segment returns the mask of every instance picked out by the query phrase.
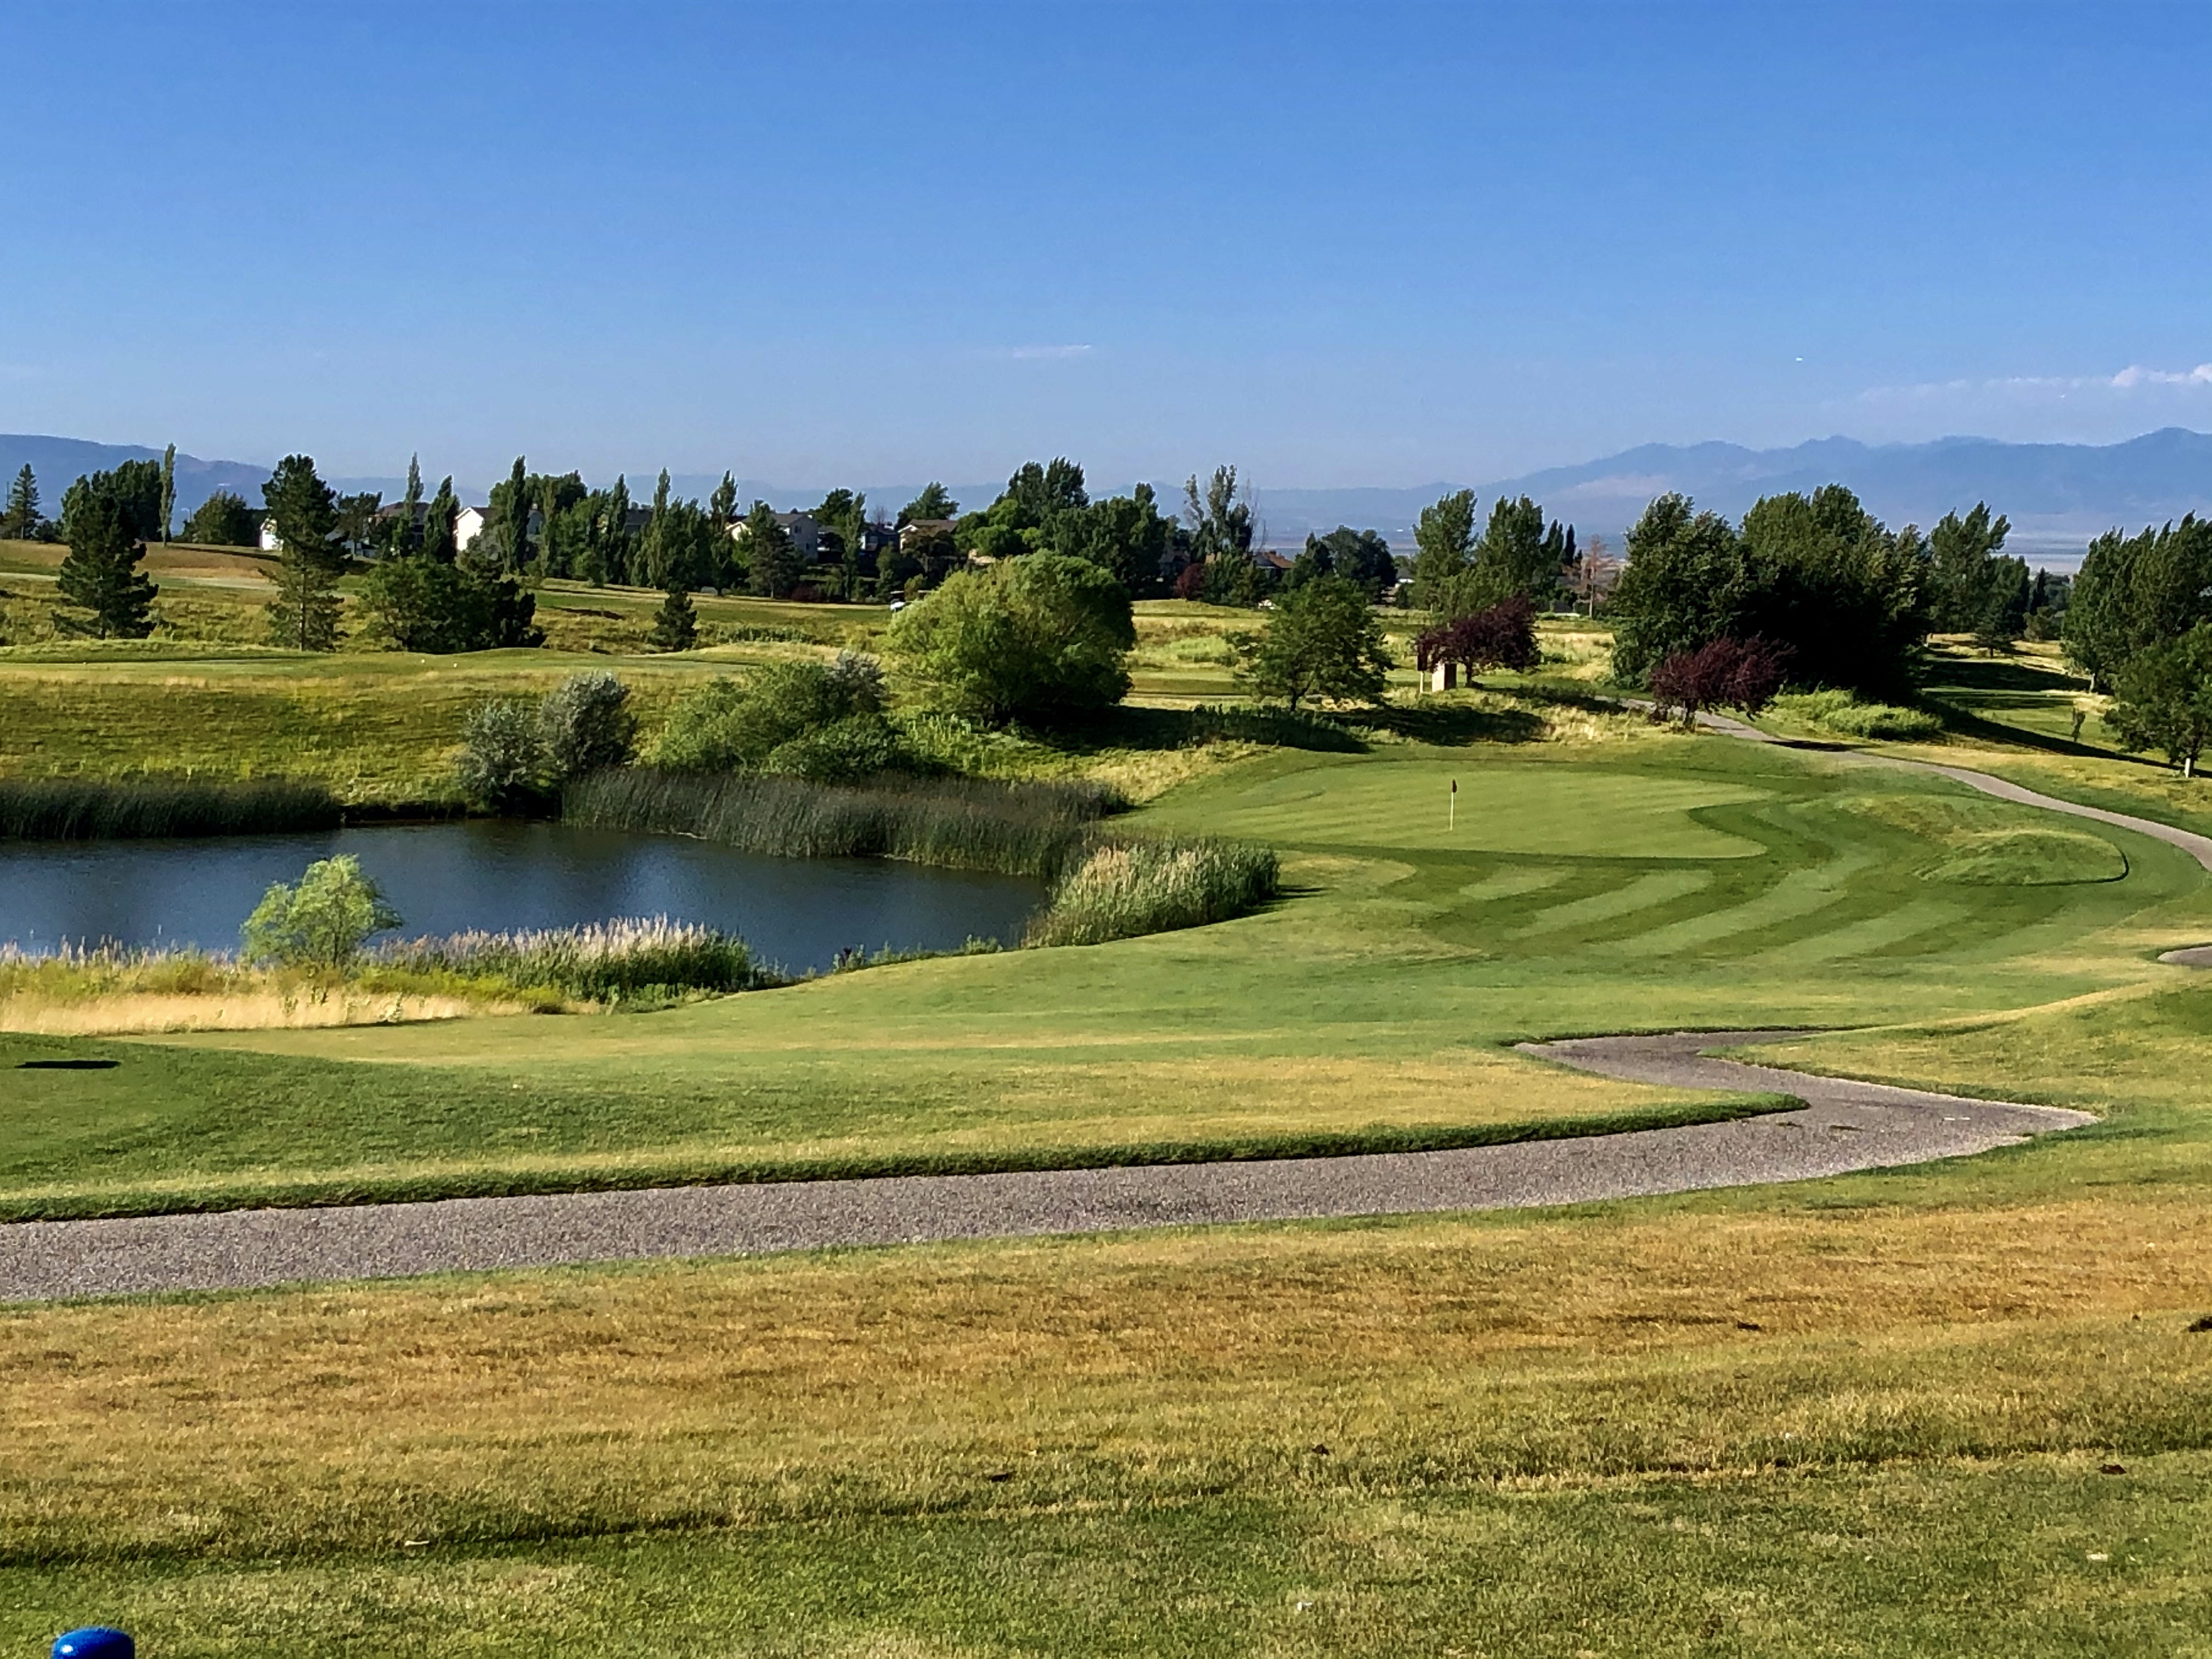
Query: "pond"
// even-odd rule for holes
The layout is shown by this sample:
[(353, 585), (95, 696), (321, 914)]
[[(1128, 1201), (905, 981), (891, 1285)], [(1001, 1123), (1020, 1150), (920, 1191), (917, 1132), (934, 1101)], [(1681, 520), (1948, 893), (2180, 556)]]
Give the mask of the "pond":
[(841, 949), (951, 949), (976, 936), (1014, 945), (1046, 896), (1041, 882), (873, 860), (795, 860), (752, 855), (700, 840), (535, 823), (476, 821), (194, 840), (0, 842), (0, 941), (48, 951), (60, 940), (235, 949), (240, 924), (272, 882), (295, 880), (309, 862), (343, 853), (356, 855), (404, 917), (403, 934), (554, 927), (660, 914), (741, 935), (759, 960), (793, 971), (826, 969)]

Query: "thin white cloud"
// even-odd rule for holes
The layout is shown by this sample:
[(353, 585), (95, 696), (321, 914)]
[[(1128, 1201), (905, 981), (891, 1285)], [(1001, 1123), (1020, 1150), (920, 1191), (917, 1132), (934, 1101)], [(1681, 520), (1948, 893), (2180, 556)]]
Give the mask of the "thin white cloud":
[(1082, 357), (1093, 353), (1094, 346), (1085, 343), (1073, 344), (1020, 346), (1011, 349), (1009, 355), (1015, 360), (1065, 360)]
[(2152, 388), (2212, 391), (2212, 362), (2182, 370), (2165, 370), (2133, 364), (2112, 374), (2065, 376), (2014, 376), (1876, 386), (1856, 394), (1859, 403), (1922, 402), (1978, 393), (2034, 398), (2055, 394), (2063, 398), (2076, 392), (2127, 392)]

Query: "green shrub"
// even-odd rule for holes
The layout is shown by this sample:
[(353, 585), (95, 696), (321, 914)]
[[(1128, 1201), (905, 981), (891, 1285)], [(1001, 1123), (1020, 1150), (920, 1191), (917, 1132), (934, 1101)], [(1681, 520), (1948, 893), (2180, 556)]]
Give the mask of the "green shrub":
[(293, 831), (336, 827), (342, 820), (341, 807), (326, 788), (318, 784), (269, 780), (224, 783), (156, 776), (115, 780), (69, 778), (0, 781), (0, 838), (82, 839), (177, 837)]
[(1298, 750), (1338, 752), (1364, 752), (1368, 746), (1352, 730), (1328, 719), (1305, 711), (1200, 704), (1188, 712), (1189, 728), (1193, 742), (1228, 739)]
[(1888, 704), (1861, 702), (1849, 690), (1829, 689), (1779, 697), (1773, 705), (1778, 711), (1839, 734), (1871, 739), (1915, 740), (1932, 737), (1942, 730), (1940, 718), (1925, 710)]
[(1277, 854), (1267, 847), (1212, 839), (1188, 841), (1134, 839), (1097, 844), (1057, 883), (1050, 908), (1032, 925), (1027, 943), (1038, 945), (1084, 945), (1210, 923), (1244, 913), (1275, 896), (1279, 881)]
[(493, 811), (513, 811), (527, 804), (539, 793), (546, 757), (536, 708), (520, 700), (501, 700), (483, 703), (471, 714), (465, 726), (462, 752), (456, 766), (463, 793), (475, 804)]
[(723, 772), (767, 768), (772, 757), (787, 744), (839, 723), (863, 717), (882, 718), (882, 675), (870, 659), (848, 651), (830, 665), (803, 660), (769, 665), (746, 680), (719, 678), (682, 699), (672, 711), (654, 751), (654, 764), (669, 771)]
[(242, 927), (243, 955), (249, 962), (342, 971), (352, 966), (370, 935), (399, 926), (402, 919), (352, 855), (341, 855), (310, 865), (297, 884), (273, 884)]
[(444, 972), (471, 979), (495, 979), (520, 988), (550, 988), (580, 999), (608, 1002), (686, 991), (734, 992), (751, 988), (757, 981), (747, 946), (733, 935), (660, 917), (616, 920), (595, 925), (543, 931), (474, 932), (386, 943), (375, 952), (377, 965), (420, 972)]
[(827, 781), (853, 781), (882, 772), (914, 769), (915, 758), (902, 743), (896, 729), (879, 712), (856, 714), (804, 733), (782, 744), (769, 755), (763, 771)]
[(615, 676), (604, 671), (590, 671), (569, 676), (538, 705), (538, 720), (544, 763), (556, 782), (593, 770), (627, 763), (634, 749), (637, 720), (628, 707), (629, 691)]

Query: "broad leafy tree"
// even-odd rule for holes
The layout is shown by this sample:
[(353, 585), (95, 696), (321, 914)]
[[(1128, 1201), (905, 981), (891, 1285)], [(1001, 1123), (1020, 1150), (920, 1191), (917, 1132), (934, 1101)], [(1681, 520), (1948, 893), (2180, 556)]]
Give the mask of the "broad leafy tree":
[(2100, 689), (2110, 686), (2135, 654), (2160, 642), (2178, 637), (2202, 621), (2212, 620), (2212, 522), (2189, 515), (2180, 522), (2129, 537), (2111, 532), (2093, 541), (2074, 583), (2064, 614), (2062, 635), (2069, 659)]
[(61, 564), (57, 582), (63, 599), (88, 614), (88, 621), (76, 624), (101, 638), (143, 638), (152, 632), (151, 606), (156, 587), (138, 568), (146, 544), (131, 520), (126, 506), (113, 495), (97, 489), (80, 496), (73, 486), (66, 517), (70, 550)]
[(228, 489), (217, 489), (208, 496), (185, 521), (180, 538), (188, 543), (215, 546), (252, 547), (257, 543), (259, 524), (258, 515), (243, 497)]
[(1416, 551), (1413, 572), (1413, 600), (1419, 607), (1449, 615), (1462, 609), (1462, 591), (1472, 566), (1474, 544), (1475, 498), (1472, 490), (1464, 489), (1447, 495), (1421, 512), (1415, 530)]
[(1495, 504), (1482, 535), (1475, 547), (1473, 571), (1463, 586), (1465, 605), (1470, 609), (1486, 607), (1517, 596), (1540, 607), (1549, 605), (1559, 589), (1565, 555), (1563, 528), (1554, 524), (1547, 529), (1543, 509), (1525, 495), (1513, 501), (1501, 497)]
[(1790, 649), (1757, 638), (1745, 641), (1723, 637), (1696, 649), (1670, 655), (1654, 669), (1650, 678), (1655, 715), (1678, 714), (1685, 726), (1694, 724), (1698, 713), (1708, 708), (1734, 708), (1752, 718), (1770, 704), (1784, 686)]
[(959, 572), (895, 619), (888, 634), (888, 649), (901, 671), (918, 683), (933, 705), (996, 724), (1015, 720), (1048, 720), (1100, 709), (1118, 702), (1129, 687), (1127, 659), (1136, 641), (1128, 593), (1112, 574), (1088, 560), (1042, 553), (1002, 562), (984, 571)]
[(1720, 514), (1697, 512), (1688, 497), (1668, 493), (1650, 503), (1626, 538), (1626, 562), (1611, 596), (1609, 612), (1614, 622), (1613, 674), (1626, 684), (1642, 684), (1662, 659), (1695, 648), (1727, 632), (1741, 580), (1741, 552), (1734, 527)]
[(1347, 577), (1328, 574), (1316, 577), (1283, 595), (1264, 634), (1239, 643), (1240, 674), (1259, 697), (1285, 702), (1294, 709), (1306, 701), (1377, 702), (1383, 696), (1390, 661), (1381, 626), (1364, 589)]
[(917, 496), (899, 510), (896, 525), (901, 528), (912, 522), (956, 520), (958, 514), (959, 504), (940, 483), (933, 481), (925, 486)]
[(1375, 600), (1396, 581), (1396, 562), (1388, 541), (1374, 530), (1354, 531), (1341, 526), (1324, 536), (1308, 535), (1304, 547), (1283, 580), (1284, 589), (1291, 590), (1324, 575), (1338, 575), (1356, 583)]
[(2113, 703), (2106, 719), (2130, 751), (2157, 748), (2190, 777), (2212, 732), (2212, 623), (2199, 622), (2180, 635), (2142, 647), (2117, 672)]

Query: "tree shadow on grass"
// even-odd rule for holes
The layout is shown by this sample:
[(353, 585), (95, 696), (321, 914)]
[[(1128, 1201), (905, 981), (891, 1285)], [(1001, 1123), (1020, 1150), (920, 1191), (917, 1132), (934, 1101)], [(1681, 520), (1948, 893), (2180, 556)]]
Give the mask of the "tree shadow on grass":
[(1359, 711), (1345, 717), (1348, 724), (1434, 746), (1468, 746), (1479, 744), (1510, 744), (1538, 741), (1545, 735), (1546, 721), (1538, 714), (1522, 708), (1497, 709), (1425, 701), (1408, 706), (1395, 705)]

